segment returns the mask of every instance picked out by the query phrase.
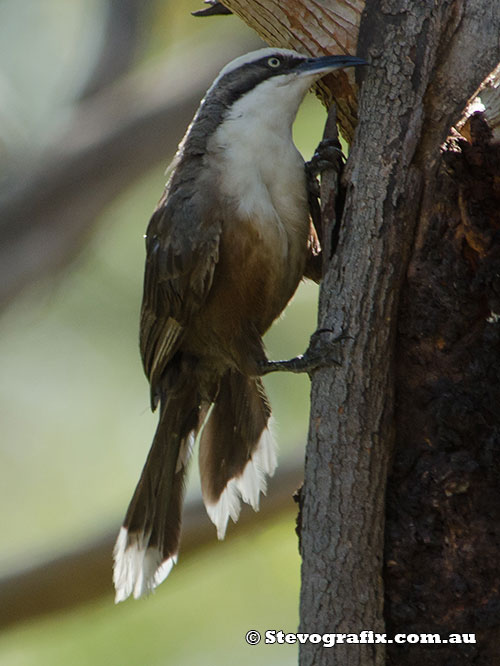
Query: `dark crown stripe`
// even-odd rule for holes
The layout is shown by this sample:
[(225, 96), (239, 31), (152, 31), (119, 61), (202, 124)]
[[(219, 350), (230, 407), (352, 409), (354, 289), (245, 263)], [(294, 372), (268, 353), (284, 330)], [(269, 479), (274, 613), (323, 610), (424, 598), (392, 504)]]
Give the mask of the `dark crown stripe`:
[(280, 67), (273, 68), (267, 62), (274, 56), (270, 54), (257, 60), (245, 64), (224, 74), (201, 102), (183, 146), (183, 153), (190, 156), (201, 155), (205, 154), (207, 141), (224, 119), (229, 109), (240, 99), (261, 83), (273, 77), (287, 74), (304, 60), (295, 56), (288, 56), (278, 53), (276, 55), (282, 63)]

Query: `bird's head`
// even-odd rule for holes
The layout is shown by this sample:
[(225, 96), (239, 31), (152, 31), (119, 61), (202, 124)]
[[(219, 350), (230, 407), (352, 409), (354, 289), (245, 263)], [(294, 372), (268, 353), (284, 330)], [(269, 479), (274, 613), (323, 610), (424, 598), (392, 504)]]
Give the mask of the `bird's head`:
[(203, 154), (207, 137), (214, 133), (219, 125), (228, 120), (249, 121), (262, 127), (265, 124), (274, 129), (290, 130), (299, 106), (307, 91), (315, 81), (334, 70), (368, 64), (363, 59), (354, 56), (342, 55), (310, 57), (288, 49), (265, 48), (237, 57), (223, 68), (207, 92), (181, 146), (188, 149), (191, 154)]
[(228, 106), (232, 106), (236, 101), (242, 100), (240, 105), (249, 106), (247, 108), (279, 106), (285, 114), (289, 108), (294, 115), (306, 92), (316, 80), (335, 70), (367, 64), (365, 60), (354, 56), (344, 55), (332, 55), (317, 57), (309, 57), (289, 49), (265, 48), (241, 56), (232, 61), (221, 70), (207, 94), (207, 99), (211, 97), (224, 98)]

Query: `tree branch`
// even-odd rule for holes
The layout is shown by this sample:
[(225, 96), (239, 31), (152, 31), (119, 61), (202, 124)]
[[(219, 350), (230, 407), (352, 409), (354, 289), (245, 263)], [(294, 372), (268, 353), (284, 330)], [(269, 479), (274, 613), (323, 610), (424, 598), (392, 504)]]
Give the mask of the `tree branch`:
[[(29, 570), (8, 576), (0, 580), (0, 629), (48, 614), (63, 611), (104, 596), (112, 602), (113, 595), (111, 571), (112, 567), (111, 558), (118, 527), (116, 527), (100, 539), (48, 562), (44, 562)], [(244, 508), (238, 522), (238, 529), (249, 528), (255, 523), (275, 519), (279, 513), (290, 511), (294, 505), (292, 494), (302, 480), (302, 462), (281, 466), (269, 487), (268, 497), (262, 499), (260, 513)], [(208, 544), (217, 545), (214, 528), (207, 516), (202, 501), (198, 500), (186, 504), (183, 517), (182, 550), (178, 567), (182, 567), (183, 560)], [(232, 532), (230, 526), (228, 538)]]
[(112, 84), (120, 77), (126, 74), (131, 67), (137, 54), (143, 35), (143, 29), (149, 15), (152, 11), (154, 0), (107, 0), (107, 6), (106, 27), (98, 60), (81, 94), (81, 98), (91, 96)]

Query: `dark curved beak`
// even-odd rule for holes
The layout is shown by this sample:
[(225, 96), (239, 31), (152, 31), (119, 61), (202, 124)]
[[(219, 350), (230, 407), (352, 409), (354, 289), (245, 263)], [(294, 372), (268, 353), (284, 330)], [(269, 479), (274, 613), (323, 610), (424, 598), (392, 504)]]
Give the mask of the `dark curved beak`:
[(298, 64), (295, 70), (297, 73), (302, 74), (326, 73), (338, 69), (363, 65), (368, 65), (368, 62), (355, 56), (343, 55), (333, 55), (331, 56), (325, 56), (314, 58), (310, 58)]

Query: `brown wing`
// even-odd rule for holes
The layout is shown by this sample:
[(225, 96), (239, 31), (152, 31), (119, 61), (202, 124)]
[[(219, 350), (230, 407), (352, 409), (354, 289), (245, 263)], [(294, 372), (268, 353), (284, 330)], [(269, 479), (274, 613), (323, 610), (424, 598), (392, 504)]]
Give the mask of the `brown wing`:
[(146, 239), (146, 260), (143, 299), (141, 311), (140, 346), (145, 372), (150, 382), (152, 407), (156, 408), (160, 395), (160, 382), (166, 366), (177, 350), (183, 336), (185, 328), (203, 303), (210, 289), (218, 256), (221, 225), (209, 212), (206, 200), (196, 188), (190, 188), (194, 194), (190, 197), (183, 196), (182, 191), (168, 194), (159, 204), (149, 223)]

